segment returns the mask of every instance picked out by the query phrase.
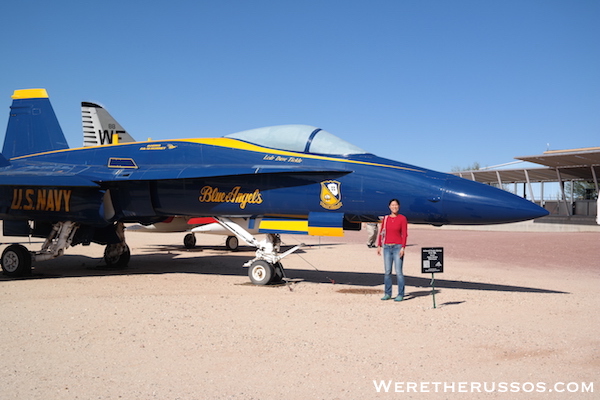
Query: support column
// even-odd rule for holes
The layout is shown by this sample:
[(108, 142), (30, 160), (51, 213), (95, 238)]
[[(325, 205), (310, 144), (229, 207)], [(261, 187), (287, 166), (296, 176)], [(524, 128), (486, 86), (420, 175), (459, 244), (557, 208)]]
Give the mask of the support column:
[(560, 171), (558, 168), (556, 168), (557, 176), (559, 183), (561, 191), (562, 199), (563, 204), (564, 204), (567, 214), (567, 216), (571, 216), (572, 214), (567, 202), (566, 197), (564, 185), (564, 183), (561, 176)]
[(530, 200), (535, 203), (535, 199), (531, 183), (528, 172), (527, 170), (524, 170), (525, 175), (527, 184), (529, 191), (530, 196)]

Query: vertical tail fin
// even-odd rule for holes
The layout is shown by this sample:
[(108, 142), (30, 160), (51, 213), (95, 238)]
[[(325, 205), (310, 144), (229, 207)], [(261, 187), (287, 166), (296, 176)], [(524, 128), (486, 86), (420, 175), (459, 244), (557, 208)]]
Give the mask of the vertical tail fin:
[(64, 135), (55, 114), (45, 89), (27, 89), (14, 91), (12, 104), (2, 153), (6, 158), (10, 158), (42, 152), (69, 148)]
[(84, 147), (92, 146), (96, 146), (108, 144), (113, 144), (113, 135), (118, 135), (118, 143), (136, 142), (117, 121), (102, 107), (94, 103), (82, 102), (81, 105), (84, 142)]

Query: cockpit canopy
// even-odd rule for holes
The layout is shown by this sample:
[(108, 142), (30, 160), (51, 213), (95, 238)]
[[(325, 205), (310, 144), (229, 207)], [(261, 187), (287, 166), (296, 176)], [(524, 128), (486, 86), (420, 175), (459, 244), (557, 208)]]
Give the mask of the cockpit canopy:
[(277, 126), (259, 128), (226, 135), (225, 137), (244, 141), (261, 146), (282, 150), (309, 153), (336, 155), (365, 154), (366, 151), (339, 138), (328, 132), (316, 127), (304, 125), (281, 125)]

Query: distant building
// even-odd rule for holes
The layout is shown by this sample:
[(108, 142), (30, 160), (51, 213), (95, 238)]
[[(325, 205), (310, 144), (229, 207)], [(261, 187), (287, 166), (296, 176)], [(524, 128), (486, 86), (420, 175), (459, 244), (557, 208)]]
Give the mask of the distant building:
[[(514, 157), (518, 160), (544, 166), (540, 167), (534, 166), (530, 168), (500, 168), (519, 163), (515, 162), (501, 166), (469, 171), (452, 172), (454, 175), (507, 189), (513, 184), (515, 188), (514, 192), (523, 196), (542, 206), (551, 213), (548, 217), (541, 218), (539, 222), (553, 222), (583, 224), (600, 224), (600, 216), (598, 199), (600, 170), (600, 147), (580, 149), (549, 151), (537, 156)], [(592, 182), (594, 186), (587, 199), (575, 199), (573, 192), (574, 182)], [(549, 199), (544, 194), (544, 185), (558, 185), (559, 198)], [(571, 193), (566, 193), (566, 182), (570, 182)], [(534, 191), (534, 184), (539, 185), (539, 190)], [(521, 192), (517, 187), (523, 184)]]

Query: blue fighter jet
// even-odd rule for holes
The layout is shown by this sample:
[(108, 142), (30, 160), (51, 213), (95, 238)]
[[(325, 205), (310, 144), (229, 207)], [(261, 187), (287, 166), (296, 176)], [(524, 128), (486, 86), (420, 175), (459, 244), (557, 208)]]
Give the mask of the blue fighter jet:
[[(403, 213), (411, 223), (439, 225), (450, 224), (491, 224), (521, 221), (548, 215), (547, 211), (529, 201), (497, 188), (445, 174), (375, 156), (321, 129), (303, 125), (288, 125), (254, 129), (217, 138), (179, 139), (125, 143), (69, 149), (45, 89), (15, 90), (0, 165), (0, 216), (5, 236), (29, 236), (46, 238), (41, 250), (32, 252), (20, 244), (9, 245), (2, 253), (1, 262), (4, 275), (15, 276), (30, 274), (32, 263), (58, 257), (71, 245), (96, 243), (106, 245), (104, 258), (107, 265), (125, 266), (131, 259), (124, 232), (124, 223), (153, 224), (174, 216), (193, 217), (212, 217), (235, 236), (257, 247), (256, 257), (246, 263), (251, 281), (257, 284), (266, 284), (284, 277), (281, 259), (298, 248), (279, 253), (279, 233), (342, 236), (344, 230), (359, 230), (361, 222), (378, 221), (378, 216), (386, 214), (388, 201), (395, 197), (401, 201)], [(265, 240), (257, 241), (247, 229), (254, 229), (267, 234)], [(235, 221), (244, 218), (246, 230)]]

